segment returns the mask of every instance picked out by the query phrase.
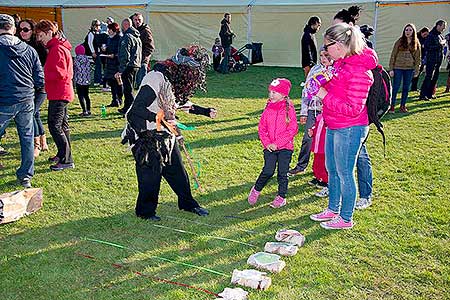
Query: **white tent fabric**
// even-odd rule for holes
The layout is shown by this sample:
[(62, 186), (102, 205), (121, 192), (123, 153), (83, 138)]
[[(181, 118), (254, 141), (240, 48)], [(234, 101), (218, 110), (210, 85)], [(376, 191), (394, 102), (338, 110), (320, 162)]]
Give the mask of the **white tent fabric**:
[(238, 48), (250, 41), (263, 42), (264, 65), (287, 66), (300, 66), (300, 39), (309, 16), (316, 15), (322, 19), (322, 29), (316, 36), (318, 44), (322, 44), (322, 34), (337, 11), (355, 4), (364, 8), (359, 24), (369, 24), (376, 28), (374, 40), (382, 64), (387, 65), (393, 44), (400, 35), (405, 24), (413, 22), (419, 30), (423, 25), (431, 28), (438, 19), (447, 19), (450, 15), (450, 0), (388, 0), (384, 1), (368, 0), (296, 0), (128, 0), (106, 0), (102, 2), (91, 0), (0, 0), (0, 6), (17, 7), (57, 7), (62, 8), (63, 27), (70, 40), (74, 45), (83, 41), (92, 19), (96, 18), (103, 20), (108, 16), (113, 16), (118, 22), (137, 11), (143, 13), (153, 30), (156, 48), (153, 59), (163, 59), (171, 55), (177, 48), (192, 43), (199, 43), (209, 49), (220, 29), (220, 22), (225, 12), (232, 13), (232, 28), (236, 34), (234, 45)]

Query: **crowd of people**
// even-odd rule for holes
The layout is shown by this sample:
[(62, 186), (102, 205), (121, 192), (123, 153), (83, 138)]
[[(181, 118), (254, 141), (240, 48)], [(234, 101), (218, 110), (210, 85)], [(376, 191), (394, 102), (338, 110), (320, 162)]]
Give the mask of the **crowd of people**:
[[(15, 120), (21, 147), (21, 165), (15, 174), (22, 187), (29, 188), (34, 174), (34, 160), (41, 152), (49, 150), (40, 111), (43, 102), (48, 98), (48, 128), (58, 152), (49, 158), (51, 171), (61, 171), (75, 167), (72, 151), (68, 118), (68, 106), (74, 99), (74, 85), (82, 110), (79, 116), (88, 117), (92, 114), (89, 90), (92, 83), (111, 93), (110, 107), (123, 107), (117, 110), (126, 118), (127, 124), (122, 135), (123, 143), (128, 143), (134, 156), (139, 191), (135, 210), (137, 217), (155, 221), (160, 220), (156, 213), (160, 184), (163, 176), (178, 197), (178, 208), (203, 216), (209, 213), (193, 198), (187, 174), (182, 162), (179, 145), (184, 141), (177, 127), (176, 113), (180, 110), (213, 118), (217, 115), (216, 109), (193, 104), (190, 99), (197, 89), (205, 90), (206, 72), (210, 62), (208, 51), (200, 46), (191, 45), (180, 49), (171, 57), (150, 66), (150, 60), (155, 47), (151, 30), (140, 13), (136, 13), (117, 24), (111, 16), (104, 22), (93, 20), (83, 42), (75, 46), (75, 59), (71, 54), (72, 46), (55, 22), (47, 20), (34, 21), (30, 19), (16, 20), (7, 14), (0, 14), (0, 139), (11, 120)], [(375, 29), (368, 25), (357, 26), (361, 10), (359, 6), (353, 6), (338, 12), (324, 34), (324, 45), (318, 49), (315, 36), (321, 29), (321, 18), (312, 15), (305, 26), (301, 40), (302, 50), (301, 62), (305, 77), (299, 121), (293, 103), (290, 99), (291, 82), (285, 78), (274, 79), (268, 87), (269, 97), (258, 126), (258, 132), (263, 147), (264, 166), (248, 196), (249, 205), (255, 205), (262, 190), (277, 170), (278, 192), (271, 204), (274, 209), (287, 205), (288, 177), (305, 173), (313, 151), (313, 175), (308, 184), (322, 188), (315, 196), (330, 198), (325, 211), (310, 216), (313, 221), (320, 221), (324, 229), (352, 229), (354, 208), (364, 209), (372, 204), (372, 165), (366, 146), (369, 129), (369, 119), (366, 103), (374, 78), (371, 72), (379, 63), (370, 38)], [(424, 70), (426, 75), (421, 86), (420, 99), (428, 100), (433, 98), (446, 43), (450, 43), (450, 33), (443, 37), (447, 23), (440, 19), (431, 30), (424, 28), (417, 32), (414, 24), (406, 24), (399, 39), (394, 44), (388, 70), (393, 79), (393, 91), (391, 112), (395, 112), (396, 96), (403, 81), (400, 111), (407, 114), (406, 104), (409, 90), (417, 90), (417, 79)], [(220, 31), (212, 49), (214, 70), (228, 74), (230, 51), (234, 34), (231, 28), (231, 14), (226, 13), (221, 23)], [(294, 167), (290, 168), (294, 145), (294, 138), (298, 132), (298, 124), (305, 125), (300, 152)], [(5, 155), (7, 151), (0, 147), (0, 155)], [(450, 90), (450, 72), (446, 91)], [(94, 69), (91, 83), (91, 65)], [(357, 181), (354, 174), (355, 167), (357, 171)]]

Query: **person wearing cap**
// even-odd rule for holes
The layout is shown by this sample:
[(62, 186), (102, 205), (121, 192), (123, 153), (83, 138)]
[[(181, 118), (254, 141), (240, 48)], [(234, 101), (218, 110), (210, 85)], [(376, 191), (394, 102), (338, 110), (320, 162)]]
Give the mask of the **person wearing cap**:
[(373, 49), (373, 43), (369, 40), (370, 36), (372, 36), (374, 31), (373, 27), (369, 25), (365, 24), (360, 27), (360, 31), (363, 33), (366, 44), (369, 48)]
[(135, 13), (132, 18), (134, 28), (138, 30), (140, 34), (140, 39), (142, 43), (142, 53), (141, 66), (136, 76), (136, 87), (139, 88), (143, 78), (147, 73), (147, 69), (150, 62), (151, 56), (155, 48), (153, 36), (151, 29), (149, 25), (144, 23), (143, 15), (140, 13)]
[[(201, 207), (192, 195), (188, 176), (183, 164), (177, 141), (183, 139), (177, 131), (175, 117), (177, 102), (186, 100), (191, 97), (198, 88), (203, 89), (206, 82), (206, 71), (209, 65), (209, 58), (204, 48), (193, 46), (187, 51), (187, 56), (168, 59), (157, 63), (153, 66), (153, 70), (144, 77), (134, 101), (126, 114), (127, 125), (122, 135), (122, 144), (128, 143), (134, 156), (139, 191), (135, 211), (137, 217), (147, 220), (159, 221), (160, 217), (155, 214), (158, 203), (158, 197), (162, 178), (163, 176), (178, 197), (178, 208), (204, 217), (209, 214), (207, 210)], [(161, 113), (166, 122), (161, 122), (160, 115)]]
[(14, 119), (18, 133), (21, 149), (21, 165), (16, 173), (18, 179), (21, 185), (26, 188), (31, 188), (31, 180), (34, 174), (34, 127), (33, 122), (35, 89), (42, 89), (44, 86), (44, 75), (40, 61), (37, 52), (31, 47), (14, 35), (16, 30), (14, 20), (11, 16), (4, 14), (0, 14), (0, 138), (4, 133), (6, 128), (11, 120)]
[(274, 174), (275, 170), (278, 164), (278, 172), (277, 176), (278, 182), (278, 192), (270, 206), (273, 208), (279, 208), (286, 205), (286, 198), (288, 186), (288, 173), (294, 147), (294, 138), (298, 131), (298, 127), (295, 109), (293, 103), (289, 98), (289, 94), (291, 87), (291, 82), (285, 78), (277, 78), (272, 81), (268, 87), (269, 93), (269, 99), (259, 121), (258, 132), (263, 148), (264, 160), (264, 165), (263, 169), (251, 190), (248, 197), (248, 201), (250, 205), (255, 205), (259, 197), (260, 193)]

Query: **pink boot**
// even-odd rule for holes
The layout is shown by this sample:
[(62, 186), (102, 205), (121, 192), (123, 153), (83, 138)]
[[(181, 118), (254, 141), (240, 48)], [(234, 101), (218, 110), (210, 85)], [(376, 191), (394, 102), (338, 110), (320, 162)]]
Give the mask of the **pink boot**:
[(251, 189), (251, 190), (248, 197), (248, 203), (253, 206), (254, 205), (255, 205), (260, 195), (260, 192), (256, 191), (254, 185)]

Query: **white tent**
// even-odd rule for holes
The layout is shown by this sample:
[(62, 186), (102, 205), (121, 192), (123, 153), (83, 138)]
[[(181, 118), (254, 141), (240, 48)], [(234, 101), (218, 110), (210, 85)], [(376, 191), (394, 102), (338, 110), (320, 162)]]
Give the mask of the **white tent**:
[(318, 43), (322, 43), (322, 34), (337, 11), (355, 4), (364, 7), (359, 24), (371, 24), (376, 30), (373, 40), (382, 64), (387, 65), (393, 44), (400, 35), (405, 24), (414, 23), (418, 29), (424, 26), (431, 28), (438, 19), (448, 19), (450, 15), (450, 0), (413, 0), (409, 1), (399, 0), (378, 1), (374, 0), (323, 0), (319, 2), (314, 0), (128, 0), (106, 0), (102, 2), (90, 0), (52, 0), (48, 1), (30, 0), (0, 0), (0, 11), (14, 12), (13, 8), (43, 10), (42, 14), (47, 13), (60, 22), (71, 43), (77, 44), (83, 41), (93, 18), (104, 20), (108, 16), (114, 17), (118, 22), (136, 12), (142, 13), (153, 30), (156, 48), (153, 59), (163, 59), (171, 55), (178, 48), (191, 43), (199, 43), (209, 49), (218, 35), (224, 12), (232, 13), (232, 28), (236, 35), (234, 46), (238, 48), (251, 41), (263, 42), (264, 64), (278, 66), (300, 66), (300, 40), (304, 26), (311, 15), (318, 15), (322, 20), (322, 30), (316, 35)]

